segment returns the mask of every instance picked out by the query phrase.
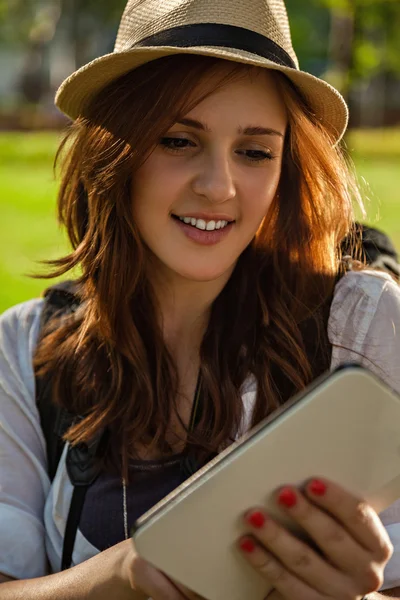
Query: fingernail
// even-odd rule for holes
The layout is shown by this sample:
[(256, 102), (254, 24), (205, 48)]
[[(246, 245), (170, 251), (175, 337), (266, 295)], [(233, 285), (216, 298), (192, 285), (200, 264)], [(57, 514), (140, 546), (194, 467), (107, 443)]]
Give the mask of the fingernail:
[(314, 479), (309, 485), (308, 488), (310, 492), (318, 496), (322, 496), (326, 493), (327, 488), (326, 484), (322, 481), (318, 479)]
[(266, 518), (264, 514), (260, 511), (255, 511), (247, 515), (246, 519), (250, 525), (256, 528), (262, 528), (266, 522)]
[(239, 545), (240, 545), (241, 550), (246, 553), (252, 553), (255, 549), (255, 543), (249, 538), (245, 538), (241, 540)]
[(290, 508), (296, 505), (297, 501), (297, 497), (295, 493), (291, 488), (287, 487), (285, 487), (279, 492), (278, 499), (278, 503), (286, 507), (286, 508)]

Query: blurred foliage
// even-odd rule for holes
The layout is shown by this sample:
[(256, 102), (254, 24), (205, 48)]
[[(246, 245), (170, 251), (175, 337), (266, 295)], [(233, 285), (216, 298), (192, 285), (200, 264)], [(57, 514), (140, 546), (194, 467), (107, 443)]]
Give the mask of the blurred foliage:
[[(336, 65), (346, 71), (347, 84), (361, 80), (370, 79), (383, 72), (400, 76), (400, 0), (308, 0), (306, 9), (305, 3), (298, 0), (285, 0), (291, 24), (293, 44), (303, 68), (317, 74), (322, 74), (329, 62), (335, 68), (335, 62), (342, 62), (342, 65)], [(335, 19), (341, 21), (341, 26), (333, 32), (332, 24)], [(334, 45), (339, 49), (339, 58), (335, 50)]]
[(41, 42), (52, 39), (60, 17), (81, 20), (89, 19), (94, 22), (101, 23), (103, 27), (114, 26), (118, 23), (125, 5), (125, 0), (31, 0), (0, 0), (0, 39), (2, 43), (23, 43), (27, 40), (35, 41), (35, 35)]
[(286, 5), (291, 25), (292, 41), (302, 68), (313, 73), (318, 74), (324, 71), (328, 57), (328, 49), (327, 40), (329, 35), (330, 19), (329, 11), (322, 4), (312, 0), (308, 0), (308, 6), (305, 11), (304, 3), (297, 0), (285, 0)]
[[(400, 0), (294, 0), (285, 0), (291, 24), (293, 43), (302, 69), (324, 78), (338, 89), (346, 99), (352, 112), (352, 91), (361, 82), (380, 79), (379, 85), (385, 85), (384, 78), (392, 79), (400, 76)], [(127, 0), (0, 0), (0, 44), (18, 45), (23, 49), (24, 60), (18, 83), (18, 89), (25, 102), (38, 105), (50, 91), (49, 64), (51, 42), (60, 34), (68, 53), (70, 72), (103, 53), (111, 52), (114, 37)]]
[(396, 0), (389, 0), (365, 4), (367, 0), (363, 0), (364, 4), (358, 11), (360, 18), (355, 20), (356, 26), (356, 36), (354, 48), (354, 67), (355, 75), (362, 77), (373, 75), (380, 71), (400, 73), (400, 40), (399, 36), (400, 26), (400, 3)]
[(17, 44), (22, 45), (31, 41), (35, 41), (39, 38), (44, 41), (51, 39), (54, 34), (56, 24), (61, 13), (61, 2), (58, 0), (46, 0), (42, 2), (33, 0), (0, 0), (0, 40), (3, 45)]
[(319, 7), (323, 6), (329, 9), (332, 15), (336, 15), (353, 22), (352, 54), (350, 68), (350, 79), (369, 78), (382, 71), (389, 73), (400, 73), (400, 4), (399, 0), (311, 0), (314, 5)]
[[(317, 73), (322, 71), (327, 59), (330, 20), (334, 15), (352, 21), (354, 25), (351, 55), (351, 79), (369, 77), (380, 71), (400, 73), (400, 67), (400, 0), (307, 0), (307, 3), (296, 0), (285, 0), (292, 25), (293, 42), (302, 63), (307, 69)], [(2, 43), (24, 43), (28, 40), (45, 42), (51, 40), (61, 19), (70, 21), (71, 36), (96, 28), (116, 28), (127, 0), (0, 0), (0, 39)]]

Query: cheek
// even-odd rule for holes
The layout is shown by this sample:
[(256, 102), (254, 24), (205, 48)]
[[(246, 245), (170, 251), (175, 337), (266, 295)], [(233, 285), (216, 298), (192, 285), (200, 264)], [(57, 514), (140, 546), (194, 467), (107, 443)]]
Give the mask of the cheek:
[[(160, 193), (163, 186), (160, 185), (160, 181), (164, 178), (154, 176), (155, 172), (151, 161), (147, 161), (134, 176), (131, 191), (131, 204), (134, 217), (138, 222), (150, 220), (154, 219), (159, 213), (161, 207), (165, 199), (165, 194)], [(164, 184), (164, 191), (168, 190), (168, 186)]]
[(177, 168), (172, 164), (161, 157), (155, 155), (150, 157), (142, 167), (135, 173), (131, 190), (131, 195), (134, 212), (140, 212), (145, 209), (148, 214), (152, 212), (157, 213), (161, 215), (160, 211), (168, 210), (176, 200), (177, 195), (185, 184), (185, 171), (181, 168)]
[(245, 205), (243, 208), (244, 215), (246, 214), (257, 221), (263, 218), (268, 211), (276, 195), (280, 177), (280, 169), (276, 169), (274, 172), (264, 173), (257, 177), (251, 178), (247, 180), (244, 198), (246, 198)]

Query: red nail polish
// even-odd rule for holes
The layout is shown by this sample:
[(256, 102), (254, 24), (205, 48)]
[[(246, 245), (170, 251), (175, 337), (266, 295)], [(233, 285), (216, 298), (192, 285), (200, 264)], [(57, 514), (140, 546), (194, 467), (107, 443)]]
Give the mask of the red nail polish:
[(244, 553), (252, 553), (255, 549), (255, 543), (249, 538), (245, 538), (240, 541), (240, 547)]
[(278, 496), (278, 500), (279, 504), (283, 505), (287, 508), (290, 508), (296, 505), (297, 501), (297, 497), (295, 493), (291, 488), (287, 487), (284, 487), (280, 492)]
[(262, 528), (266, 521), (266, 519), (263, 513), (259, 511), (255, 511), (253, 512), (247, 516), (247, 520), (251, 526), (255, 527), (256, 528)]
[(327, 488), (326, 484), (322, 481), (314, 478), (308, 487), (309, 491), (314, 494), (318, 496), (322, 496), (326, 493)]

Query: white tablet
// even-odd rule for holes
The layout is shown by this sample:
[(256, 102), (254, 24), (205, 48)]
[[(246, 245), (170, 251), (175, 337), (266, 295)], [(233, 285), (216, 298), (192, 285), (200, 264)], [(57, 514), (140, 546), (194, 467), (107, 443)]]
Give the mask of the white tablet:
[(365, 499), (379, 512), (400, 497), (400, 397), (367, 370), (355, 365), (342, 368), (319, 379), (303, 393), (297, 396), (196, 473), (138, 520), (133, 535), (136, 548), (140, 555), (170, 577), (209, 600), (263, 600), (272, 586), (245, 562), (236, 546), (238, 537), (245, 532), (241, 517), (250, 508), (263, 504), (272, 516), (295, 528), (270, 498), (272, 493), (283, 484), (300, 485), (315, 475), (329, 478)]

